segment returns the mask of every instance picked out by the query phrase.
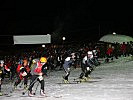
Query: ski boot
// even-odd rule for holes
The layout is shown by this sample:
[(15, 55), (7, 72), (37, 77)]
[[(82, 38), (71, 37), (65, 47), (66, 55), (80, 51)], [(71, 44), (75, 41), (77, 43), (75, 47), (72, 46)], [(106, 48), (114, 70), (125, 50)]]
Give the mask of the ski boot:
[(88, 77), (84, 77), (84, 81), (87, 81), (88, 79)]
[(28, 89), (27, 85), (24, 85), (24, 89), (27, 90)]
[(80, 78), (79, 80), (80, 82), (84, 82), (86, 80), (84, 78)]
[(88, 81), (90, 78), (90, 76), (86, 76), (88, 77), (83, 77), (84, 79), (84, 81)]
[(63, 83), (67, 83), (66, 84), (71, 82), (67, 81), (69, 80), (63, 79)]
[(63, 78), (63, 83), (67, 83), (65, 84), (70, 83), (67, 78), (66, 79), (64, 75)]
[(84, 82), (88, 80), (88, 78), (87, 77), (83, 77), (79, 80), (82, 82)]
[(43, 92), (45, 91), (41, 89), (40, 92), (41, 97), (42, 96), (46, 96), (45, 92)]
[(35, 95), (31, 92), (33, 91), (28, 91), (28, 95), (29, 97), (33, 97)]
[(13, 89), (16, 90), (17, 88), (17, 86), (15, 84)]
[(3, 95), (1, 91), (0, 94), (1, 97)]

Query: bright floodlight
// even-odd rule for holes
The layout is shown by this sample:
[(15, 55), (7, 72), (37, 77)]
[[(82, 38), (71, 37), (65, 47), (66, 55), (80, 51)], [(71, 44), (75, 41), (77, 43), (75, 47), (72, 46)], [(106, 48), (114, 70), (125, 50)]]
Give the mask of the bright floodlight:
[(46, 45), (42, 45), (43, 49), (45, 46)]
[(114, 35), (117, 33), (113, 32)]
[(65, 40), (67, 38), (64, 37), (61, 39)]

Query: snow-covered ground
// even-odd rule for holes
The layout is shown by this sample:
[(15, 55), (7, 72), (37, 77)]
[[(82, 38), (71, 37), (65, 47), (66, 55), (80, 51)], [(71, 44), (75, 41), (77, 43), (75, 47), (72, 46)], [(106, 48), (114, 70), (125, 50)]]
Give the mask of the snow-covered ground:
[[(48, 97), (39, 98), (39, 92), (40, 84), (38, 89), (36, 92), (36, 96), (34, 97), (28, 97), (26, 92), (25, 97), (22, 97), (22, 92), (24, 91), (15, 91), (13, 92), (11, 97), (1, 96), (0, 95), (0, 100), (43, 100), (133, 100), (133, 62), (132, 60), (131, 62), (129, 57), (122, 57), (118, 59), (114, 59), (114, 62), (110, 63), (107, 64), (103, 63), (94, 70), (91, 75), (91, 79), (87, 82), (83, 82), (78, 84), (59, 84), (62, 83), (62, 75), (64, 75), (64, 71), (56, 71), (50, 72), (48, 77), (46, 78), (45, 79), (45, 91)], [(78, 77), (81, 71), (81, 69), (80, 68), (74, 69), (74, 67), (71, 71), (70, 77), (69, 78), (70, 82), (73, 82), (73, 79)], [(2, 87), (3, 92), (8, 91), (9, 92), (11, 88), (11, 84), (9, 83)], [(34, 87), (35, 88), (37, 84), (37, 82)]]

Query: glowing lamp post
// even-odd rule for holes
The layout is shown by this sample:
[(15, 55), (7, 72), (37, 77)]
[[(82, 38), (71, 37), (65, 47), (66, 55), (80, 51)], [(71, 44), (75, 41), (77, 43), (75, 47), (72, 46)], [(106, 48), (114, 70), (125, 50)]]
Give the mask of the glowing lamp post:
[(113, 35), (116, 35), (115, 31), (114, 33), (113, 31)]
[(42, 45), (43, 48), (45, 48), (45, 45)]
[(67, 39), (64, 37), (63, 36), (62, 41), (63, 39), (62, 48), (64, 44), (64, 41)]
[(64, 42), (66, 38), (65, 37), (61, 38), (63, 39)]

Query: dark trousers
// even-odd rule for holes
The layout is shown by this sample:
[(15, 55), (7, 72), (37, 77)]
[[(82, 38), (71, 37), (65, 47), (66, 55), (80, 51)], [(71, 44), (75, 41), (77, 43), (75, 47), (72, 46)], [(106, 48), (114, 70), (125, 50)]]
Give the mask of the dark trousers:
[(37, 78), (40, 76), (36, 75), (32, 75), (31, 78), (31, 82), (29, 87), (29, 91), (32, 92), (32, 89), (34, 85), (38, 80), (41, 85), (41, 90), (45, 91), (44, 90), (44, 80), (41, 80), (41, 81)]
[(1, 75), (2, 73), (0, 75), (0, 91), (1, 93), (1, 89), (2, 79)]
[(0, 85), (0, 93), (1, 91), (1, 83)]
[(82, 80), (83, 76), (88, 77), (88, 75), (90, 75), (92, 71), (93, 68), (89, 66), (89, 67), (91, 70), (87, 70), (88, 65), (87, 67), (85, 64), (82, 64), (82, 68), (81, 66), (82, 71), (79, 77), (80, 78), (81, 78)]
[(63, 67), (66, 74), (64, 75), (66, 76), (63, 76), (64, 79), (68, 81), (68, 78), (70, 74), (70, 68), (68, 67)]
[(0, 78), (0, 93), (1, 91), (1, 82), (2, 80)]
[[(14, 85), (15, 86), (17, 86), (19, 83), (20, 85), (20, 83), (22, 79), (21, 80), (19, 76), (17, 80)], [(24, 85), (28, 85), (27, 84), (28, 81), (27, 76), (23, 77), (24, 79)]]

